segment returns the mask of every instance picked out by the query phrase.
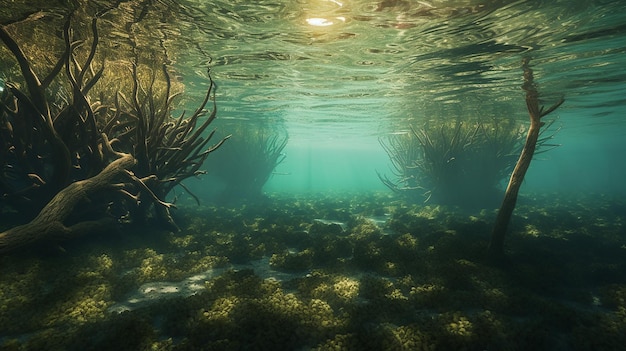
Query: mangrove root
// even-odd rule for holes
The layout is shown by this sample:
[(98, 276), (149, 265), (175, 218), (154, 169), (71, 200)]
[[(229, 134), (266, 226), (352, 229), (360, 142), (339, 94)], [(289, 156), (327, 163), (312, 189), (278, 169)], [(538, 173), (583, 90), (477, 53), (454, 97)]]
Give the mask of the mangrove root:
[(523, 62), (524, 78), (523, 88), (526, 92), (526, 102), (530, 120), (530, 124), (525, 143), (515, 167), (511, 175), (505, 194), (503, 201), (499, 210), (493, 230), (489, 250), (489, 257), (496, 259), (504, 258), (504, 242), (506, 231), (516, 204), (518, 193), (526, 173), (529, 167), (535, 151), (540, 134), (541, 127), (545, 124), (541, 119), (559, 107), (565, 101), (562, 99), (545, 111), (543, 107), (539, 108), (539, 95), (534, 82), (533, 72), (529, 65), (529, 59), (525, 58)]
[(131, 155), (126, 154), (108, 165), (98, 174), (90, 178), (72, 183), (58, 193), (53, 198), (32, 221), (26, 224), (14, 227), (0, 234), (0, 253), (12, 251), (20, 247), (47, 240), (62, 240), (101, 230), (110, 226), (115, 220), (107, 217), (94, 221), (84, 221), (68, 226), (63, 223), (73, 211), (76, 205), (82, 200), (88, 199), (91, 194), (114, 187), (118, 178), (126, 176), (126, 172), (135, 165), (136, 161)]

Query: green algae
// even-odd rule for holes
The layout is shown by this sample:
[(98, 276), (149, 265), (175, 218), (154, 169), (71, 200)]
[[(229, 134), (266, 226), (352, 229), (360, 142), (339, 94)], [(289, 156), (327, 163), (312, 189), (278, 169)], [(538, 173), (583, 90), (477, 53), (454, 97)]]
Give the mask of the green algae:
[[(551, 206), (537, 206), (538, 200), (521, 204), (510, 239), (510, 266), (498, 267), (483, 258), (493, 211), (467, 215), (445, 207), (406, 205), (384, 196), (350, 196), (336, 202), (328, 198), (288, 199), (272, 196), (263, 206), (248, 202), (235, 207), (180, 208), (181, 233), (152, 229), (142, 237), (117, 234), (102, 240), (77, 241), (55, 249), (36, 249), (0, 258), (0, 345), (7, 350), (65, 349), (90, 349), (165, 350), (311, 349), (318, 350), (555, 349), (614, 349), (623, 344), (626, 321), (626, 288), (623, 281), (624, 261), (623, 213), (609, 210), (621, 204), (599, 205), (595, 216), (582, 216), (594, 205), (553, 200)], [(138, 296), (145, 300), (125, 309), (112, 308)], [(182, 284), (195, 284), (194, 290), (184, 290)], [(385, 214), (386, 222), (375, 219)]]

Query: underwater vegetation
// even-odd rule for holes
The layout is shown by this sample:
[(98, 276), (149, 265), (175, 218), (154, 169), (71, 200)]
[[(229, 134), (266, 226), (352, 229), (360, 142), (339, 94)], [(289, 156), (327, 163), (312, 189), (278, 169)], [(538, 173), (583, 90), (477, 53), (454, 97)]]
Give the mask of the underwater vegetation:
[[(176, 227), (170, 214), (171, 204), (164, 199), (172, 188), (188, 178), (203, 173), (200, 168), (209, 154), (219, 147), (226, 138), (209, 146), (213, 134), (205, 132), (216, 116), (215, 100), (210, 114), (204, 109), (213, 96), (214, 84), (209, 75), (209, 85), (203, 100), (191, 115), (171, 116), (177, 94), (173, 90), (167, 60), (160, 64), (150, 66), (139, 54), (139, 45), (131, 32), (126, 39), (132, 55), (129, 59), (106, 58), (98, 53), (100, 38), (98, 30), (99, 20), (107, 15), (107, 9), (92, 16), (88, 38), (80, 37), (73, 27), (84, 25), (82, 14), (71, 11), (66, 14), (61, 32), (62, 50), (49, 66), (36, 73), (33, 64), (16, 39), (15, 29), (8, 25), (0, 27), (0, 38), (19, 66), (20, 77), (8, 80), (0, 98), (0, 159), (2, 170), (0, 174), (0, 209), (4, 216), (15, 211), (31, 222), (13, 227), (0, 234), (0, 251), (7, 251), (44, 239), (60, 239), (109, 230), (120, 220), (142, 222), (152, 218), (172, 228)], [(107, 75), (106, 59), (113, 61), (111, 65), (125, 73)], [(162, 55), (167, 58), (168, 48), (162, 45)], [(101, 78), (105, 87), (98, 90)], [(111, 86), (120, 88), (111, 92)]]
[(520, 188), (536, 149), (557, 146), (548, 143), (555, 133), (546, 136), (542, 135), (556, 120), (546, 122), (541, 119), (554, 111), (564, 102), (563, 98), (546, 110), (540, 105), (539, 96), (529, 58), (523, 58), (522, 63), (524, 83), (522, 87), (526, 94), (526, 103), (530, 119), (530, 124), (524, 140), (523, 134), (524, 128), (513, 120), (496, 119), (489, 124), (481, 121), (466, 123), (461, 120), (446, 122), (435, 128), (427, 125), (418, 129), (411, 125), (411, 134), (393, 134), (384, 139), (380, 138), (380, 143), (389, 156), (395, 180), (379, 173), (380, 180), (393, 191), (405, 194), (412, 199), (421, 196), (436, 203), (478, 209), (491, 206), (498, 197), (498, 187), (501, 181), (511, 174), (492, 233), (492, 240), (489, 246), (489, 255), (494, 258), (504, 259), (504, 237), (515, 206)]
[[(144, 50), (141, 25), (152, 14), (140, 5), (170, 6), (168, 1), (111, 1), (106, 9), (87, 16), (79, 8), (60, 16), (36, 13), (0, 27), (0, 63), (11, 62), (0, 103), (0, 350), (621, 350), (626, 342), (626, 203), (603, 196), (563, 198), (552, 194), (517, 199), (520, 185), (537, 145), (543, 145), (541, 118), (555, 110), (562, 101), (543, 111), (530, 67), (524, 62), (526, 102), (532, 122), (523, 146), (523, 129), (513, 121), (459, 120), (438, 125), (412, 126), (408, 139), (383, 140), (399, 179), (380, 178), (391, 188), (421, 201), (405, 201), (384, 194), (275, 197), (260, 195), (263, 186), (281, 160), (288, 136), (261, 129), (236, 129), (228, 144), (208, 129), (216, 117), (215, 86), (207, 71), (208, 86), (197, 109), (173, 117), (182, 87), (174, 68), (175, 31), (162, 32), (157, 50)], [(226, 184), (225, 196), (243, 199), (214, 206), (198, 205), (173, 214), (166, 196), (187, 178), (203, 173), (218, 147), (224, 156), (216, 159), (212, 173)], [(465, 206), (483, 200), (513, 170), (501, 210), (462, 215), (444, 204)], [(20, 27), (25, 23), (62, 21), (49, 46), (34, 48)], [(117, 41), (107, 44), (100, 27), (109, 28), (116, 10), (124, 14), (124, 23), (115, 34)], [(501, 256), (506, 231), (508, 261), (495, 263), (484, 255), (487, 245), (494, 256)], [(149, 29), (158, 33), (171, 14), (165, 11)], [(107, 1), (74, 1), (72, 5), (99, 6)], [(113, 55), (124, 48), (132, 54), (128, 57)], [(84, 234), (90, 238), (59, 241)], [(523, 150), (516, 166), (513, 156)], [(153, 221), (163, 225), (145, 226)]]
[(276, 126), (252, 125), (243, 125), (239, 124), (230, 129), (226, 128), (232, 136), (227, 144), (220, 148), (220, 152), (215, 154), (207, 164), (212, 165), (210, 175), (215, 177), (220, 182), (220, 191), (216, 196), (218, 202), (222, 203), (232, 201), (260, 198), (263, 194), (262, 189), (273, 173), (276, 167), (284, 161), (285, 157), (283, 151), (288, 141), (288, 136), (286, 132), (280, 132)]
[(493, 204), (500, 196), (499, 184), (511, 173), (522, 145), (524, 126), (512, 119), (495, 119), (487, 121), (460, 120), (428, 123), (420, 127), (410, 125), (410, 132), (401, 134), (392, 134), (380, 139), (380, 143), (387, 153), (391, 162), (393, 179), (379, 173), (380, 180), (395, 192), (403, 194), (411, 201), (453, 205), (472, 208), (479, 208)]
[[(409, 125), (410, 132), (391, 134), (380, 138), (379, 142), (389, 157), (393, 178), (378, 172), (378, 177), (387, 187), (411, 201), (458, 206), (469, 209), (477, 209), (496, 206), (502, 197), (501, 182), (509, 177), (515, 168), (522, 150), (527, 149), (529, 142), (533, 147), (532, 152), (524, 157), (531, 160), (536, 147), (542, 153), (555, 146), (549, 142), (558, 131), (551, 131), (544, 135), (556, 120), (536, 122), (542, 117), (554, 111), (563, 101), (545, 111), (541, 107), (541, 115), (528, 127), (514, 119), (501, 118), (485, 119), (459, 118), (455, 120), (431, 121), (420, 126)], [(527, 102), (530, 115), (539, 114), (539, 95), (535, 87), (529, 62), (523, 63), (525, 82), (524, 89), (528, 91)], [(525, 134), (534, 135), (534, 141), (525, 141)]]
[(510, 230), (508, 245), (513, 266), (495, 267), (483, 256), (494, 212), (484, 212), (473, 216), (461, 215), (443, 206), (409, 204), (384, 194), (354, 196), (333, 194), (327, 197), (267, 197), (264, 202), (249, 202), (232, 206), (182, 208), (177, 219), (181, 232), (146, 230), (139, 226), (126, 228), (129, 232), (66, 242), (61, 250), (49, 248), (0, 257), (0, 345), (3, 350), (109, 350), (292, 350), (296, 349), (319, 350), (620, 350), (626, 340), (626, 306), (624, 201), (600, 196), (563, 198), (550, 194), (520, 199)]

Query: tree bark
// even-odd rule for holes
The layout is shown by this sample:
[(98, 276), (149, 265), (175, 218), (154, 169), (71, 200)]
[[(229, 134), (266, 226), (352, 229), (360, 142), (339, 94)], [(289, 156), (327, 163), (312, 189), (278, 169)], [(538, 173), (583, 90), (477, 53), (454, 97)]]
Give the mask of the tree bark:
[(87, 198), (90, 194), (112, 187), (120, 176), (125, 176), (127, 170), (133, 167), (136, 161), (131, 155), (127, 154), (112, 162), (99, 173), (90, 178), (72, 183), (58, 193), (52, 199), (31, 222), (10, 229), (0, 234), (0, 253), (10, 252), (20, 247), (44, 240), (60, 240), (82, 235), (94, 231), (101, 231), (104, 224), (106, 228), (112, 223), (113, 219), (107, 218), (91, 221), (80, 222), (68, 227), (63, 223), (73, 211), (75, 206), (82, 200)]
[(488, 251), (490, 257), (494, 259), (500, 259), (505, 256), (504, 249), (504, 242), (507, 229), (518, 198), (519, 190), (532, 160), (540, 134), (540, 130), (544, 123), (540, 119), (550, 113), (560, 106), (564, 100), (562, 99), (546, 111), (539, 107), (538, 92), (534, 83), (533, 72), (529, 65), (529, 58), (523, 59), (524, 81), (523, 88), (526, 92), (526, 102), (530, 119), (530, 125), (524, 146), (509, 181), (501, 207), (498, 213), (492, 233), (491, 240)]
[(504, 257), (504, 241), (509, 222), (516, 204), (518, 193), (535, 151), (541, 125), (540, 119), (534, 118), (531, 114), (531, 122), (523, 149), (512, 173), (505, 194), (503, 201), (499, 210), (493, 230), (489, 250), (489, 255), (494, 258)]

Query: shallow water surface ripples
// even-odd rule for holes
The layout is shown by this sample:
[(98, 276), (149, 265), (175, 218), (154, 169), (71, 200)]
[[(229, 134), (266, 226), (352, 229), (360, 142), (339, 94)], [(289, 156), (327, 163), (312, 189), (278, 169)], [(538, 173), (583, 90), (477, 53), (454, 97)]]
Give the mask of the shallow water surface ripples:
[[(565, 96), (567, 101), (561, 113), (585, 116), (584, 120), (570, 118), (571, 125), (622, 124), (624, 99), (618, 92), (624, 89), (625, 33), (626, 5), (618, 1), (557, 1), (547, 2), (525, 1), (404, 1), (398, 0), (366, 1), (301, 0), (297, 1), (188, 1), (189, 6), (204, 15), (195, 15), (191, 37), (212, 57), (213, 71), (221, 86), (219, 99), (228, 118), (266, 118), (286, 123), (292, 138), (339, 138), (377, 135), (406, 128), (407, 120), (425, 120), (463, 116), (487, 118), (512, 117), (526, 120), (521, 82), (520, 58), (530, 57), (541, 92), (549, 99)], [(191, 54), (183, 65), (201, 62)], [(588, 116), (602, 117), (600, 122)]]
[[(566, 101), (551, 117), (559, 118), (553, 129), (561, 128), (553, 143), (564, 146), (547, 155), (561, 163), (559, 173), (580, 174), (594, 168), (619, 180), (626, 170), (614, 171), (623, 161), (622, 153), (626, 148), (626, 97), (626, 3), (617, 0), (531, 1), (479, 0), (429, 1), (391, 0), (275, 0), (249, 1), (163, 0), (152, 3), (144, 21), (145, 2), (100, 0), (86, 4), (95, 12), (108, 5), (115, 8), (100, 22), (102, 42), (119, 42), (118, 51), (128, 50), (125, 29), (137, 21), (149, 30), (136, 34), (142, 52), (159, 51), (165, 46), (177, 80), (184, 84), (182, 107), (193, 110), (207, 87), (207, 67), (217, 83), (218, 133), (236, 133), (237, 128), (266, 128), (290, 136), (285, 152), (289, 156), (276, 172), (318, 179), (329, 173), (336, 188), (353, 190), (353, 173), (368, 175), (367, 188), (381, 186), (374, 172), (387, 170), (388, 159), (377, 138), (408, 132), (409, 127), (448, 120), (492, 121), (503, 117), (529, 123), (522, 85), (522, 59), (528, 58), (544, 104), (549, 106), (563, 97)], [(45, 9), (44, 20), (62, 22), (52, 9)], [(119, 28), (106, 20), (108, 15), (124, 17)], [(542, 177), (556, 172), (538, 167)], [(0, 20), (13, 17), (0, 11)], [(597, 183), (593, 176), (579, 177)]]

